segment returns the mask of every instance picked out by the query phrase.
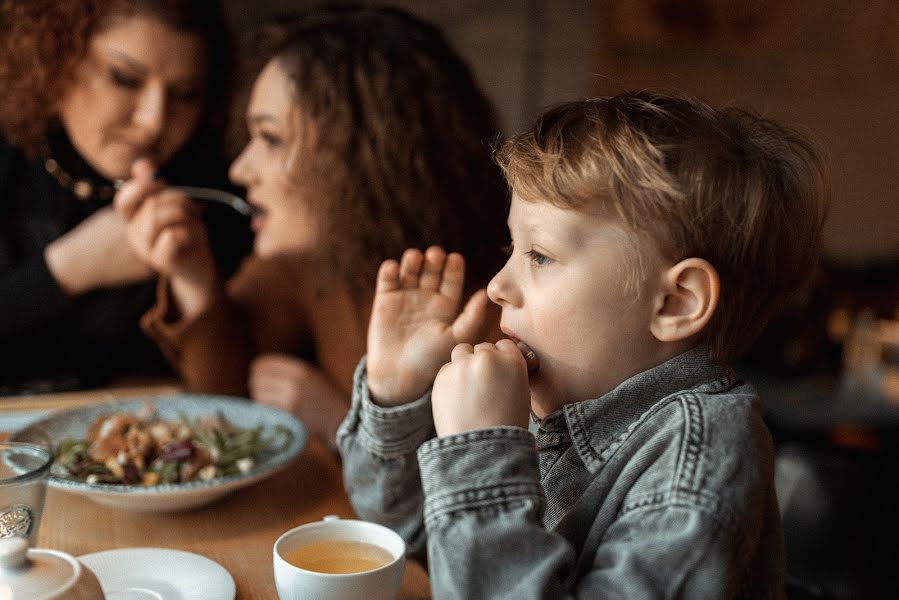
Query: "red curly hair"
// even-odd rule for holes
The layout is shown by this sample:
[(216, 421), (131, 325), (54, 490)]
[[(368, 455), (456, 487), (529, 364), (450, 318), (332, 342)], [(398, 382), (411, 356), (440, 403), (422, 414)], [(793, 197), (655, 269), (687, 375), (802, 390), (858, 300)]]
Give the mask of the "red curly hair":
[[(8, 142), (19, 147), (32, 157), (36, 154), (48, 130), (56, 118), (57, 103), (74, 81), (77, 65), (85, 58), (91, 38), (110, 24), (111, 18), (146, 15), (158, 18), (176, 30), (195, 33), (205, 39), (209, 54), (208, 98), (214, 99), (227, 98), (230, 87), (231, 39), (218, 1), (194, 2), (190, 0), (0, 0), (0, 91), (0, 129)], [(207, 120), (221, 125), (227, 111), (224, 106), (209, 109)]]

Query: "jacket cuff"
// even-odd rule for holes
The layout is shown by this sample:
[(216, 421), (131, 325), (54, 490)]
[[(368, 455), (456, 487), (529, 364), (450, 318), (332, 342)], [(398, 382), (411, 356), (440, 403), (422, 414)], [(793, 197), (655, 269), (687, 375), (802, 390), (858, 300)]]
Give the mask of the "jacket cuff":
[(425, 520), (433, 519), (439, 515), (465, 509), (504, 504), (524, 499), (543, 505), (543, 496), (535, 438), (525, 429), (510, 426), (477, 430), (433, 439), (423, 444), (418, 451), (418, 459), (425, 498)]
[(393, 407), (378, 406), (372, 399), (368, 390), (366, 369), (367, 357), (363, 356), (354, 374), (353, 391), (353, 403), (348, 420), (353, 416), (359, 419), (360, 438), (364, 446), (373, 453), (388, 458), (409, 454), (414, 452), (424, 442), (434, 436), (434, 431), (430, 390), (423, 396), (413, 402)]

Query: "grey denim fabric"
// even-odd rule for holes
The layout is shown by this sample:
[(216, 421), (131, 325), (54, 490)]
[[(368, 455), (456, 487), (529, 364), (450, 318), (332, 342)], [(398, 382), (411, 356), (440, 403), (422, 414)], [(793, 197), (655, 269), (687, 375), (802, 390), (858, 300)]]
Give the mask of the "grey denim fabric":
[(783, 598), (785, 562), (782, 527), (773, 484), (773, 447), (754, 388), (739, 381), (731, 369), (711, 363), (699, 347), (631, 378), (600, 398), (572, 404), (525, 429), (513, 427), (490, 428), (436, 439), (428, 394), (411, 404), (393, 408), (378, 407), (368, 396), (364, 357), (356, 371), (352, 408), (337, 433), (346, 487), (359, 517), (389, 525), (406, 539), (411, 555), (421, 557), (425, 550), (435, 599), (624, 598)]

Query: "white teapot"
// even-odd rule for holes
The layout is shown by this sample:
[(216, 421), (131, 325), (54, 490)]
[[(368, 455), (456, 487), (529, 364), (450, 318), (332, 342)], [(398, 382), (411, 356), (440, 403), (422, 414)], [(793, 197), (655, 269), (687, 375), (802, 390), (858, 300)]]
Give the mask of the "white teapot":
[(15, 600), (104, 600), (105, 596), (99, 582), (93, 572), (69, 554), (59, 551), (44, 549), (29, 549), (27, 540), (20, 537), (0, 539), (0, 598)]

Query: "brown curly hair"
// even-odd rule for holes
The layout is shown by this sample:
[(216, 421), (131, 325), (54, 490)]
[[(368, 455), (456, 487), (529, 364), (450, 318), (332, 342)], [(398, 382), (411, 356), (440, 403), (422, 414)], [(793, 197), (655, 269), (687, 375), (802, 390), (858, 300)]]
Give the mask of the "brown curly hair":
[(30, 156), (34, 156), (56, 117), (55, 112), (58, 98), (62, 97), (74, 80), (77, 65), (84, 59), (91, 38), (107, 26), (112, 18), (146, 15), (158, 18), (174, 29), (198, 34), (206, 41), (209, 57), (207, 98), (216, 103), (205, 111), (205, 119), (199, 129), (214, 130), (221, 127), (227, 115), (227, 100), (231, 86), (232, 42), (220, 5), (216, 1), (172, 0), (0, 0), (0, 91), (0, 130), (9, 142), (21, 148)]
[(255, 70), (274, 58), (292, 80), (298, 116), (314, 133), (299, 140), (293, 154), (301, 157), (290, 176), (297, 181), (313, 177), (322, 191), (319, 208), (326, 221), (327, 255), (357, 297), (371, 294), (380, 262), (400, 256), (405, 248), (436, 244), (465, 255), (470, 288), (483, 287), (503, 264), (502, 247), (507, 237), (505, 221), (508, 193), (498, 166), (493, 162), (491, 145), (500, 134), (495, 114), (466, 65), (436, 28), (396, 8), (345, 6), (324, 6), (266, 24), (257, 37)]

